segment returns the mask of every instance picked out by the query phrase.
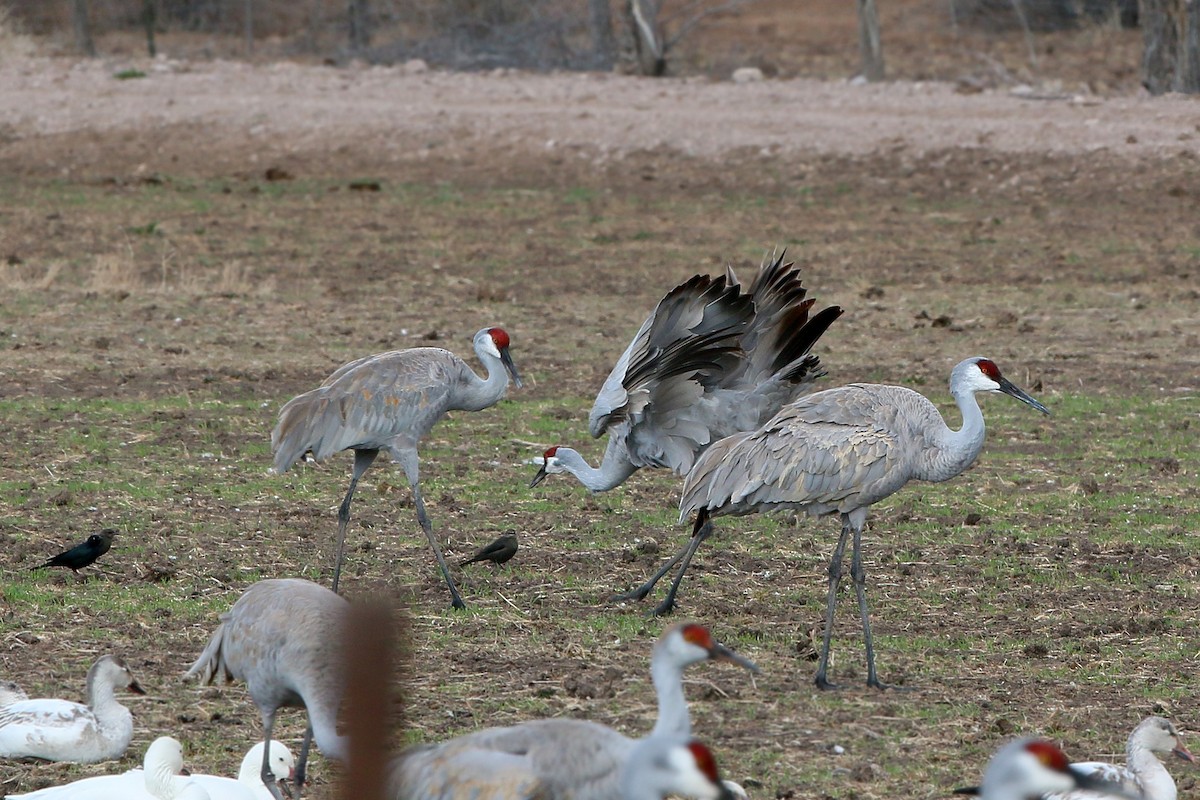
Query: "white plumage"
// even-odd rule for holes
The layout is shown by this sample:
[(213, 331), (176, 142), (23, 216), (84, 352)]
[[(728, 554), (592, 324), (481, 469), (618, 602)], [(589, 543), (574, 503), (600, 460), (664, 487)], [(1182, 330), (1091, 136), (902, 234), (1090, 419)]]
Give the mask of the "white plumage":
[[(1175, 781), (1157, 754), (1171, 754), (1190, 762), (1195, 759), (1182, 742), (1178, 731), (1172, 722), (1162, 717), (1152, 716), (1144, 719), (1134, 729), (1126, 742), (1126, 764), (1122, 766), (1106, 762), (1079, 762), (1071, 765), (1074, 769), (1122, 786), (1134, 796), (1149, 800), (1177, 800), (1177, 791)], [(1095, 796), (1086, 792), (1074, 792), (1050, 796), (1045, 800), (1091, 800)]]
[(163, 736), (151, 743), (143, 757), (143, 768), (130, 770), (118, 775), (92, 777), (61, 786), (51, 787), (26, 794), (10, 796), (24, 800), (234, 800), (234, 798), (210, 794), (192, 778), (179, 775), (183, 767), (182, 746), (175, 738)]
[(0, 757), (33, 757), (56, 761), (91, 763), (119, 758), (126, 750), (132, 737), (133, 721), (130, 711), (116, 699), (115, 688), (126, 688), (141, 695), (145, 693), (123, 662), (118, 657), (106, 655), (98, 659), (89, 670), (87, 678), (87, 705), (66, 700), (43, 698), (16, 700), (0, 709)]

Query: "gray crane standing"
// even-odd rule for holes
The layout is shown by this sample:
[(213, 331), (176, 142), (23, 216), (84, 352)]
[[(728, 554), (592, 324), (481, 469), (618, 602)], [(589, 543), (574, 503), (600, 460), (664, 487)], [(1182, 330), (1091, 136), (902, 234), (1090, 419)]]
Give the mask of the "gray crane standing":
[(608, 434), (608, 444), (600, 466), (593, 469), (575, 449), (559, 446), (549, 448), (531, 486), (539, 484), (549, 474), (569, 472), (594, 493), (614, 489), (642, 467), (665, 467), (685, 476), (698, 455), (711, 443), (732, 434), (757, 428), (789, 401), (811, 390), (813, 382), (824, 374), (818, 357), (808, 351), (843, 311), (831, 305), (810, 317), (815, 300), (808, 297), (798, 269), (781, 254), (763, 264), (745, 292), (731, 268), (720, 278), (697, 275), (668, 292), (655, 307), (605, 381), (590, 412), (589, 427), (593, 438)]
[(482, 380), (459, 357), (442, 348), (423, 347), (386, 352), (347, 363), (335, 371), (317, 389), (298, 395), (282, 407), (272, 438), (275, 472), (282, 473), (310, 452), (317, 461), (348, 448), (355, 451), (351, 482), (339, 509), (338, 547), (332, 585), (335, 594), (338, 589), (351, 503), (358, 482), (382, 449), (402, 466), (413, 494), (417, 517), (436, 558), (456, 608), (465, 608), (434, 535), (419, 487), (418, 443), (447, 412), (455, 410), (476, 411), (492, 406), (505, 395), (510, 376), (518, 388), (522, 384), (509, 352), (510, 337), (504, 330), (496, 327), (481, 329), (473, 338), (474, 350), (488, 373)]
[(791, 403), (758, 430), (736, 434), (713, 444), (702, 454), (682, 485), (680, 520), (696, 512), (692, 536), (686, 546), (643, 585), (626, 596), (641, 600), (679, 559), (683, 561), (667, 595), (654, 614), (670, 613), (681, 581), (695, 551), (712, 530), (711, 517), (787, 509), (801, 510), (815, 516), (839, 513), (843, 526), (828, 569), (829, 582), (824, 635), (815, 682), (820, 688), (834, 688), (826, 677), (838, 587), (847, 539), (853, 533), (852, 572), (862, 623), (870, 687), (885, 688), (876, 675), (861, 550), (862, 531), (870, 505), (893, 494), (911, 480), (942, 482), (959, 474), (975, 462), (985, 439), (985, 422), (975, 395), (979, 392), (1003, 392), (1048, 415), (1043, 405), (1002, 376), (994, 361), (974, 356), (955, 365), (948, 384), (964, 421), (959, 431), (948, 427), (933, 403), (908, 387), (872, 384), (852, 384), (811, 394)]
[(261, 715), (264, 729), (264, 749), (261, 773), (265, 786), (277, 800), (282, 800), (269, 759), (269, 744), (277, 711), (282, 707), (302, 707), (307, 710), (308, 725), (295, 771), (295, 798), (299, 797), (303, 787), (309, 746), (314, 737), (324, 756), (345, 762), (349, 740), (337, 732), (337, 718), (345, 690), (343, 632), (350, 603), (330, 590), (304, 579), (269, 579), (252, 584), (225, 615), (205, 648), (184, 676), (198, 678), (202, 684), (211, 684), (218, 678), (243, 680)]

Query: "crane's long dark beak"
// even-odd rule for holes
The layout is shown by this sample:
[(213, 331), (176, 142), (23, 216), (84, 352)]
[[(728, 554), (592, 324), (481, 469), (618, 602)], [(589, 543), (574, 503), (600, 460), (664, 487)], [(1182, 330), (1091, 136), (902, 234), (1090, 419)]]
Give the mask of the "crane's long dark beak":
[(147, 694), (143, 687), (139, 684), (137, 680), (133, 680), (127, 685), (127, 690), (133, 693), (141, 695), (145, 695)]
[(510, 375), (516, 387), (521, 389), (522, 383), (517, 370), (507, 348), (500, 350), (500, 356), (503, 363)]
[(710, 660), (721, 661), (737, 665), (747, 669), (755, 674), (761, 671), (754, 662), (719, 643), (715, 643), (709, 653)]
[(1049, 416), (1051, 412), (1042, 404), (1024, 391), (1013, 384), (1005, 378), (1000, 377), (999, 382), (999, 391), (1007, 394), (1023, 402)]
[(529, 485), (529, 488), (534, 488), (544, 480), (547, 476), (549, 474), (544, 463), (543, 464)]
[(1184, 760), (1191, 762), (1195, 762), (1195, 758), (1186, 747), (1180, 742), (1177, 747), (1171, 751), (1176, 756)]

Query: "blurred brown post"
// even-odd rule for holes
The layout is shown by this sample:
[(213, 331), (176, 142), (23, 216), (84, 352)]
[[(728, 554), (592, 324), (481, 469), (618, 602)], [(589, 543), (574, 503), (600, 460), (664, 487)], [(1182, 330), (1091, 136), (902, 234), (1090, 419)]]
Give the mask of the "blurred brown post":
[(347, 619), (345, 634), (346, 693), (344, 706), (346, 730), (349, 741), (349, 756), (339, 796), (345, 800), (384, 800), (388, 760), (387, 745), (391, 724), (391, 679), (396, 666), (397, 634), (393, 611), (384, 602), (353, 603)]

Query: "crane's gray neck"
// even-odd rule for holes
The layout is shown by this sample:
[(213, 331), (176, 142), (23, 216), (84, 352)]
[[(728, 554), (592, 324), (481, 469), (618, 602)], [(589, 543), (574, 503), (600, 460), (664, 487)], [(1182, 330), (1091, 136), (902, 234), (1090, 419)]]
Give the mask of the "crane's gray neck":
[(457, 393), (456, 409), (468, 411), (480, 411), (493, 405), (503, 397), (508, 387), (509, 375), (501, 360), (489, 353), (476, 351), (487, 372), (487, 379), (481, 379), (472, 371), (465, 369), (469, 376), (465, 385), (461, 387)]
[(620, 437), (610, 436), (600, 468), (594, 468), (588, 464), (578, 452), (569, 448), (560, 448), (557, 454), (559, 464), (578, 479), (580, 483), (593, 492), (601, 492), (610, 490), (618, 486), (636, 472), (638, 468), (631, 463), (626, 449)]
[(690, 737), (690, 717), (683, 688), (683, 666), (673, 659), (667, 658), (653, 658), (651, 665), (652, 680), (656, 691), (658, 704), (658, 718), (650, 736)]
[(983, 415), (973, 391), (959, 390), (954, 396), (962, 417), (962, 426), (957, 430), (950, 429), (943, 420), (939, 427), (925, 433), (932, 446), (924, 458), (924, 468), (918, 477), (923, 480), (938, 482), (947, 480), (959, 474), (973, 464), (982, 449), (985, 437), (985, 427)]
[(1126, 769), (1134, 775), (1142, 786), (1142, 797), (1146, 800), (1177, 800), (1177, 788), (1172, 777), (1157, 755), (1139, 741), (1130, 740), (1127, 744), (1126, 752), (1127, 758)]

